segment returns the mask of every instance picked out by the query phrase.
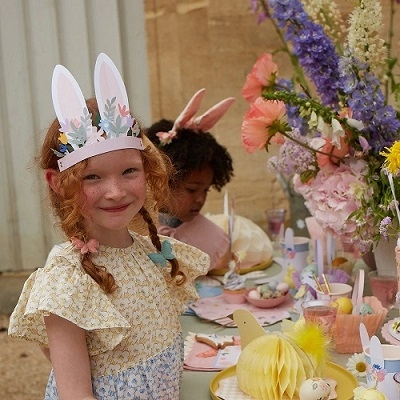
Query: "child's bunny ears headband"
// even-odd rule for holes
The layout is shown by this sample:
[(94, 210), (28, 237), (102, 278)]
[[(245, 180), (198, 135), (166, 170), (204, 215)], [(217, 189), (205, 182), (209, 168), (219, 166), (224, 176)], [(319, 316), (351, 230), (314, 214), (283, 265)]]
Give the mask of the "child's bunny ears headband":
[(58, 162), (59, 170), (63, 171), (81, 161), (94, 156), (116, 150), (130, 148), (144, 150), (142, 140), (139, 136), (140, 130), (138, 123), (130, 114), (126, 89), (119, 72), (112, 60), (105, 53), (100, 53), (96, 61), (94, 72), (94, 82), (95, 94), (99, 110), (99, 116), (94, 116), (92, 121), (82, 92), (76, 80), (66, 68), (58, 64), (54, 69), (52, 80), (52, 96), (55, 113), (60, 124), (59, 151), (52, 149), (59, 158)]
[(212, 107), (202, 115), (195, 118), (193, 117), (199, 109), (205, 93), (205, 89), (204, 88), (195, 93), (181, 113), (176, 119), (172, 128), (169, 132), (159, 132), (155, 135), (159, 136), (161, 146), (168, 144), (177, 136), (177, 130), (181, 128), (191, 129), (197, 131), (207, 131), (213, 127), (222, 117), (236, 99), (232, 97), (226, 98)]

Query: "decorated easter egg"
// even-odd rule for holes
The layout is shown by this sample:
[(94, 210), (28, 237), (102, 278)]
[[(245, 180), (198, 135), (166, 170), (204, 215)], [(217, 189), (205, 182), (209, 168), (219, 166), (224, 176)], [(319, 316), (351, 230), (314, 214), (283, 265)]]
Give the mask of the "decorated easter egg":
[(249, 291), (248, 296), (250, 298), (255, 299), (259, 299), (261, 298), (260, 293), (255, 289), (253, 289)]
[(339, 297), (333, 301), (337, 304), (337, 312), (341, 314), (351, 314), (353, 309), (353, 305), (351, 299), (350, 299), (346, 297)]
[(299, 396), (300, 400), (328, 400), (331, 392), (331, 388), (329, 384), (323, 379), (319, 377), (314, 377), (308, 379), (304, 381), (299, 390)]
[(271, 290), (266, 290), (261, 294), (261, 298), (264, 299), (269, 299), (274, 298), (274, 294), (275, 292)]
[(279, 282), (273, 281), (272, 281), (268, 283), (267, 284), (272, 291), (275, 291), (277, 287), (278, 283)]
[(359, 314), (361, 315), (365, 315), (372, 314), (374, 313), (373, 309), (369, 304), (363, 303), (360, 306), (359, 310)]
[(285, 282), (280, 282), (282, 283), (278, 283), (276, 287), (276, 290), (282, 292), (284, 294), (286, 294), (289, 290), (289, 284)]
[(365, 400), (386, 400), (386, 397), (382, 392), (375, 388), (370, 388), (365, 391), (365, 392), (362, 399)]
[(262, 295), (263, 293), (267, 291), (271, 291), (271, 290), (268, 284), (264, 284), (257, 287), (258, 292)]

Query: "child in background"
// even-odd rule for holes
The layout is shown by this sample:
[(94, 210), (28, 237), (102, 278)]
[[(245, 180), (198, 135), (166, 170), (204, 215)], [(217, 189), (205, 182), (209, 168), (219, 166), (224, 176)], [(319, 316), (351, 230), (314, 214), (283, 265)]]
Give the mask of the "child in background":
[[(183, 338), (178, 317), (186, 308), (186, 302), (198, 298), (193, 282), (196, 277), (207, 273), (210, 257), (195, 248), (174, 240), (159, 237), (150, 215), (144, 206), (147, 189), (157, 203), (168, 194), (168, 165), (151, 146), (146, 146), (137, 122), (130, 114), (126, 90), (119, 73), (112, 61), (104, 54), (100, 54), (95, 65), (95, 86), (96, 100), (86, 102), (75, 79), (63, 66), (56, 66), (53, 74), (52, 95), (57, 118), (49, 128), (41, 151), (40, 164), (45, 173), (51, 203), (63, 231), (70, 241), (62, 246), (49, 259), (44, 268), (40, 268), (29, 277), (10, 320), (9, 332), (11, 336), (38, 342), (51, 362), (53, 368), (46, 389), (45, 400), (60, 399), (70, 400), (163, 399), (179, 399), (179, 387), (183, 364)], [(128, 231), (128, 224), (138, 212), (148, 224), (150, 238)]]
[(197, 118), (193, 117), (198, 111), (206, 89), (201, 89), (194, 95), (185, 108), (175, 121), (163, 119), (150, 126), (146, 132), (149, 139), (164, 153), (170, 158), (176, 171), (174, 178), (169, 181), (172, 195), (168, 201), (161, 205), (158, 232), (194, 246), (210, 255), (210, 269), (221, 268), (226, 268), (231, 258), (228, 235), (218, 226), (200, 213), (205, 203), (208, 191), (212, 187), (219, 191), (229, 182), (233, 175), (232, 159), (226, 148), (219, 144), (213, 136), (208, 132), (227, 111), (235, 99), (231, 98), (225, 99)]

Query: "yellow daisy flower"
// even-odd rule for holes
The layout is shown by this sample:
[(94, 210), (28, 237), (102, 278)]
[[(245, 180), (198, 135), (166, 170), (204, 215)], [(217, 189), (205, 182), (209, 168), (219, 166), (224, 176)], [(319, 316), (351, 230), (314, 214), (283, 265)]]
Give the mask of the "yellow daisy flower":
[(400, 142), (396, 141), (390, 148), (386, 147), (384, 148), (388, 152), (382, 151), (379, 154), (387, 158), (386, 159), (383, 165), (383, 167), (388, 169), (387, 170), (393, 175), (397, 175), (397, 174), (400, 170)]

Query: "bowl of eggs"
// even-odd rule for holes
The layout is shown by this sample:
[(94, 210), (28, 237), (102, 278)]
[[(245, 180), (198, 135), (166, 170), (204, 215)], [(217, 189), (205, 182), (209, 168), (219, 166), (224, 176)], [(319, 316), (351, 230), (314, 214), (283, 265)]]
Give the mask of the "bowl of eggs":
[(273, 281), (253, 288), (249, 288), (245, 296), (247, 302), (259, 308), (271, 308), (276, 307), (281, 304), (285, 302), (290, 297), (289, 290), (289, 285), (285, 282), (280, 283)]

